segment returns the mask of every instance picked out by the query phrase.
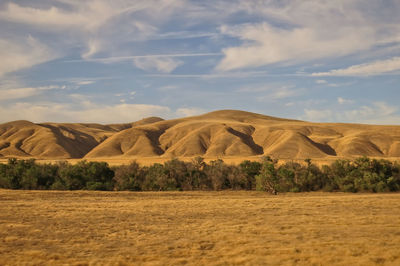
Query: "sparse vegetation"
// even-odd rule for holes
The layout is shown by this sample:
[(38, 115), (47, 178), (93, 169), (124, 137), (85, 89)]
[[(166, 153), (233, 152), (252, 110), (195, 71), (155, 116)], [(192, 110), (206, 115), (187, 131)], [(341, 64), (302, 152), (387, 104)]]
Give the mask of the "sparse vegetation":
[(217, 160), (205, 163), (202, 157), (197, 157), (190, 162), (185, 162), (175, 159), (168, 161), (163, 164), (156, 163), (150, 166), (141, 166), (135, 162), (117, 167), (110, 167), (106, 162), (92, 162), (82, 161), (76, 164), (62, 162), (55, 164), (37, 164), (34, 159), (26, 160), (9, 159), (8, 164), (0, 164), (0, 187), (10, 189), (67, 190), (105, 190), (156, 191), (223, 190), (255, 190), (266, 191), (274, 194), (285, 192), (327, 191), (358, 192), (388, 192), (400, 190), (400, 166), (396, 163), (381, 159), (380, 160), (363, 157), (352, 160), (338, 160), (330, 165), (325, 165), (320, 168), (314, 165), (309, 158), (302, 164), (291, 162), (280, 164), (275, 160), (267, 156), (260, 162), (243, 161), (240, 165), (228, 165), (222, 160)]

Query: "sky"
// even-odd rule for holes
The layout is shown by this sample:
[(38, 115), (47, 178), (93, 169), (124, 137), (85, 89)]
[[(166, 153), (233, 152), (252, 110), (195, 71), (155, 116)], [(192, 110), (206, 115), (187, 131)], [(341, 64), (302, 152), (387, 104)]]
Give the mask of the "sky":
[(167, 119), (196, 115), (220, 109), (236, 109), (273, 116), (319, 122), (333, 122), (383, 124), (400, 124), (400, 0), (394, 0), (140, 0), (21, 0), (10, 1), (0, 0), (0, 123), (16, 120), (29, 120), (35, 122), (76, 122), (115, 123), (132, 122), (150, 116), (158, 116)]

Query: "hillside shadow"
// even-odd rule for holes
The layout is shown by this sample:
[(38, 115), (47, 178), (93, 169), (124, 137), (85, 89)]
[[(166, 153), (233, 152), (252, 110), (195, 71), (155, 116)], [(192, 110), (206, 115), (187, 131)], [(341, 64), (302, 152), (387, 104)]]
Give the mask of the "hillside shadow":
[(306, 136), (309, 141), (316, 147), (323, 152), (328, 155), (335, 156), (338, 154), (336, 152), (330, 145), (316, 142), (311, 139), (310, 138)]
[(264, 153), (263, 148), (259, 145), (255, 143), (252, 137), (248, 135), (233, 129), (234, 128), (228, 127), (227, 130), (230, 133), (238, 137), (257, 154), (259, 155)]
[[(46, 127), (52, 131), (56, 139), (56, 143), (62, 147), (70, 154), (72, 158), (81, 158), (84, 156), (100, 143), (92, 136), (83, 132), (77, 131), (63, 126), (57, 127), (51, 125), (45, 124), (40, 124), (40, 126)], [(73, 135), (75, 139), (72, 139), (64, 135), (61, 130), (63, 130)]]
[(149, 131), (146, 130), (145, 133), (148, 139), (150, 140), (156, 154), (161, 155), (165, 153), (165, 152), (161, 147), (161, 145), (159, 139), (161, 135), (166, 131), (162, 129), (161, 130)]

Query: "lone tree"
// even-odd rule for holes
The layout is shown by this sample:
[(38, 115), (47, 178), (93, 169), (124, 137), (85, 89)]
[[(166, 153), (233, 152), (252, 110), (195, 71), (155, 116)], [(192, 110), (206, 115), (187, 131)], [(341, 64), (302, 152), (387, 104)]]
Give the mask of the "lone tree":
[(277, 161), (272, 160), (269, 156), (263, 158), (262, 166), (261, 167), (260, 174), (256, 176), (256, 189), (258, 190), (270, 192), (270, 193), (275, 195), (278, 193), (280, 180), (279, 174), (278, 176), (277, 173), (275, 166), (277, 162)]

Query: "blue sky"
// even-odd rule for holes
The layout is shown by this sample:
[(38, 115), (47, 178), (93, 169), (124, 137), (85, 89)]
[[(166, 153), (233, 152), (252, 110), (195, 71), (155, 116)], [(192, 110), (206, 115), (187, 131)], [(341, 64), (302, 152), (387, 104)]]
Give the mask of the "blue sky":
[(136, 0), (132, 1), (116, 0), (64, 0), (8, 1), (0, 0), (0, 122), (24, 119), (36, 122), (87, 122), (114, 123), (135, 121), (147, 116), (159, 116), (166, 119), (194, 115), (221, 109), (240, 109), (274, 116), (322, 122), (346, 122), (392, 124), (400, 124), (400, 1), (396, 0), (264, 0), (200, 0)]

